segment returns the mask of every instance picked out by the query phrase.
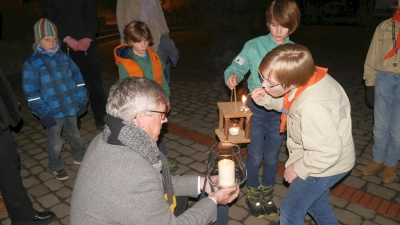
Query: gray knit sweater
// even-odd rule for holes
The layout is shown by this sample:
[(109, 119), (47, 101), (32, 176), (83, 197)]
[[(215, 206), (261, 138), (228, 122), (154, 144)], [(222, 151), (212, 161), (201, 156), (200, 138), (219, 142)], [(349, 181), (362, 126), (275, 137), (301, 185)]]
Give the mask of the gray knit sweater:
[[(87, 151), (80, 167), (73, 191), (71, 204), (70, 221), (72, 225), (121, 224), (166, 224), (205, 225), (216, 220), (217, 208), (214, 202), (209, 198), (202, 199), (180, 216), (176, 217), (171, 212), (168, 204), (164, 198), (164, 191), (162, 183), (162, 177), (160, 173), (160, 167), (156, 168), (141, 156), (124, 146), (119, 146), (107, 144), (102, 138), (102, 133), (94, 138)], [(197, 176), (172, 176), (172, 180), (174, 191), (176, 196), (185, 196), (198, 197), (198, 185)]]

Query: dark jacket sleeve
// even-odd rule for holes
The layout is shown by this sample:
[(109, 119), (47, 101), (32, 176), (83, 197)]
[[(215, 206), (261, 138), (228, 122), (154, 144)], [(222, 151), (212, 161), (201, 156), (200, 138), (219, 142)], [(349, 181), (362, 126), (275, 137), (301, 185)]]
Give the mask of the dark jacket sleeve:
[(12, 126), (16, 126), (19, 122), (21, 118), (21, 116), (18, 105), (18, 101), (17, 97), (13, 91), (11, 86), (10, 84), (3, 73), (1, 69), (0, 70), (0, 133), (5, 130), (11, 125)]
[(97, 29), (97, 15), (96, 0), (56, 0), (58, 1), (50, 0), (42, 0), (42, 9), (44, 16), (54, 23), (57, 27), (59, 37), (62, 42), (65, 37), (70, 36), (78, 40), (85, 38), (89, 38), (95, 41)]

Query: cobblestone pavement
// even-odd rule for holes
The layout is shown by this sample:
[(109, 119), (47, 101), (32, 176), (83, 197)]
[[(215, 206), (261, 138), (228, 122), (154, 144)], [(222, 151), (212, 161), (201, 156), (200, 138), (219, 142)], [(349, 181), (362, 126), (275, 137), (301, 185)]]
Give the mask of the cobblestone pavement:
[[(343, 86), (349, 97), (352, 107), (353, 133), (356, 146), (356, 165), (350, 174), (338, 185), (333, 189), (330, 196), (331, 204), (340, 224), (359, 225), (369, 225), (376, 224), (385, 225), (400, 224), (400, 185), (398, 180), (393, 183), (382, 183), (379, 175), (365, 176), (359, 171), (371, 159), (373, 111), (366, 106), (364, 98), (364, 87), (362, 79), (363, 62), (374, 28), (333, 27), (301, 27), (293, 36), (293, 40), (309, 47), (318, 65), (328, 67), (331, 75)], [(214, 131), (218, 126), (218, 110), (216, 102), (229, 100), (230, 95), (221, 78), (223, 70), (240, 50), (245, 40), (255, 37), (257, 33), (248, 33), (236, 36), (240, 31), (212, 32), (208, 31), (172, 32), (171, 34), (181, 51), (181, 59), (177, 68), (172, 70), (173, 76), (171, 87), (171, 102), (172, 110), (169, 116), (169, 122), (164, 131), (164, 139), (169, 150), (169, 157), (176, 161), (180, 167), (178, 174), (195, 174), (204, 175), (210, 146), (217, 142)], [(34, 205), (37, 210), (49, 209), (55, 212), (58, 218), (53, 224), (69, 224), (69, 215), (71, 196), (79, 165), (73, 165), (69, 144), (65, 144), (62, 155), (70, 178), (65, 181), (58, 181), (46, 168), (48, 157), (46, 150), (46, 135), (44, 129), (32, 114), (25, 101), (21, 100), (23, 119), (23, 126), (19, 133), (14, 134), (14, 139), (17, 144), (21, 159), (23, 182)], [(258, 219), (250, 215), (245, 203), (246, 188), (242, 187), (240, 197), (230, 206), (229, 225), (244, 224), (279, 224), (279, 216)], [(110, 54), (117, 43), (112, 41), (100, 45), (104, 86), (106, 90), (117, 80), (117, 73)], [(280, 155), (280, 163), (276, 179), (274, 200), (278, 208), (288, 186), (282, 182), (283, 164), (288, 157), (284, 143)], [(91, 110), (82, 120), (81, 134), (88, 146), (90, 142), (100, 131), (96, 130)], [(8, 76), (18, 96), (22, 98), (20, 73)], [(6, 213), (0, 216), (0, 223), (6, 225), (11, 223)], [(304, 224), (315, 224), (310, 217), (306, 216)], [(205, 61), (196, 61), (214, 56), (213, 60)], [(197, 200), (191, 199), (191, 205)], [(218, 47), (219, 51), (213, 50)]]

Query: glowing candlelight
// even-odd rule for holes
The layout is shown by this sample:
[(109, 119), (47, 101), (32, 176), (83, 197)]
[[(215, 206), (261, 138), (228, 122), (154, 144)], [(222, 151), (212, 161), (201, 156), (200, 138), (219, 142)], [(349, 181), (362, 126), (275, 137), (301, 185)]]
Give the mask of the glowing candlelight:
[(246, 108), (246, 103), (247, 99), (244, 95), (242, 96), (243, 108)]
[(234, 125), (233, 127), (229, 128), (229, 133), (233, 136), (239, 135), (239, 127), (238, 127)]
[(218, 162), (218, 168), (219, 182), (219, 186), (222, 187), (232, 187), (235, 183), (235, 164), (233, 160), (227, 159), (223, 159)]

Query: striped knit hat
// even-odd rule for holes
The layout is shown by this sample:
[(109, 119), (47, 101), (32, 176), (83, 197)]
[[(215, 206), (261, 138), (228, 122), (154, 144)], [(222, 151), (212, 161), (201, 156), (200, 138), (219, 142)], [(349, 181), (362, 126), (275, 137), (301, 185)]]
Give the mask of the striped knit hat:
[(41, 39), (47, 36), (57, 36), (58, 35), (57, 28), (51, 21), (45, 18), (43, 18), (41, 19), (35, 23), (34, 28), (35, 41), (34, 45), (34, 49), (35, 49)]

